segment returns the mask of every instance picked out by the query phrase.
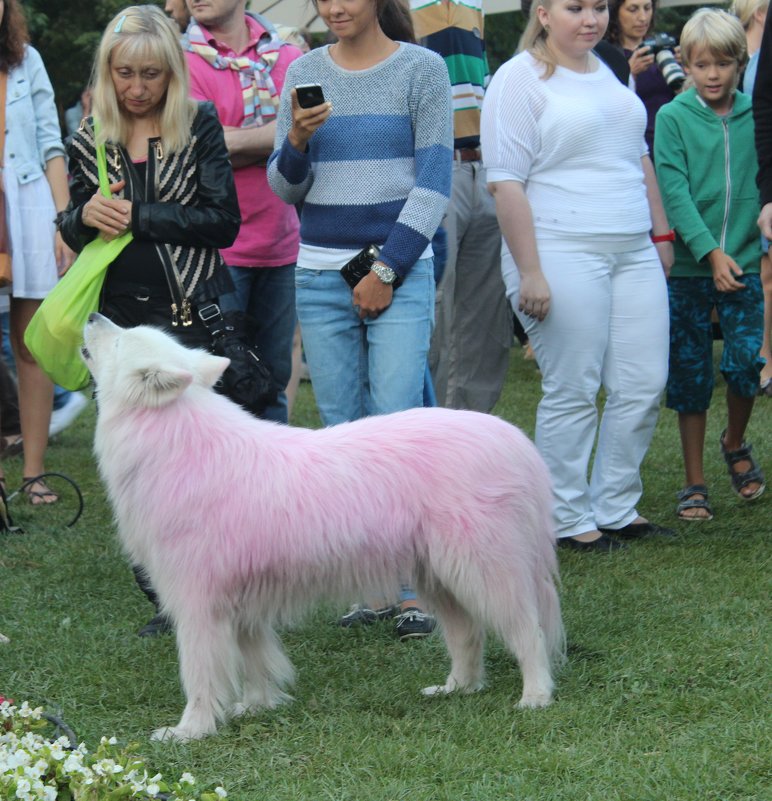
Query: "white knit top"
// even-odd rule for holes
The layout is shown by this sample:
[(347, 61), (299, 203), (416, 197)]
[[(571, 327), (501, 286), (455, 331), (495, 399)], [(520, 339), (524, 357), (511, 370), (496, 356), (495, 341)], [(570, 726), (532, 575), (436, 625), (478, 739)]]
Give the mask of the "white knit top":
[(522, 181), (533, 213), (537, 239), (608, 237), (611, 241), (639, 235), (652, 229), (640, 158), (648, 152), (644, 140), (646, 111), (636, 94), (621, 84), (605, 64), (599, 61), (597, 70), (583, 75), (561, 67), (547, 80), (540, 79), (544, 67), (526, 51), (510, 59), (497, 71), (487, 91), (483, 105), (481, 139), (488, 182)]

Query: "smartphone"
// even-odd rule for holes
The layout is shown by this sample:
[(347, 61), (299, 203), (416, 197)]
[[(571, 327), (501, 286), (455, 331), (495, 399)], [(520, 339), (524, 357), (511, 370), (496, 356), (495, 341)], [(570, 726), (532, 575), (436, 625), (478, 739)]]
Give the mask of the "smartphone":
[(308, 109), (323, 104), (325, 100), (322, 88), (319, 84), (305, 84), (295, 86), (298, 102), (301, 108)]

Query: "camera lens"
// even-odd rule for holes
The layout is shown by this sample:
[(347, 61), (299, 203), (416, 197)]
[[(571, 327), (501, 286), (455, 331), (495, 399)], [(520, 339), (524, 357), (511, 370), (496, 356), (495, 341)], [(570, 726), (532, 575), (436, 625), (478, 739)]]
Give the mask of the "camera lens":
[(659, 69), (667, 85), (675, 92), (681, 88), (686, 80), (686, 76), (682, 68), (675, 58), (671, 50), (662, 49), (656, 54), (655, 59)]

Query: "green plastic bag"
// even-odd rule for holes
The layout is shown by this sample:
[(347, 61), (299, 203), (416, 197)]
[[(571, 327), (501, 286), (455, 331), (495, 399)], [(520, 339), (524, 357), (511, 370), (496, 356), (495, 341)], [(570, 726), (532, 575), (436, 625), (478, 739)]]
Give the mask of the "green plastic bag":
[[(90, 314), (98, 310), (101, 291), (107, 268), (134, 237), (128, 232), (108, 243), (99, 236), (86, 245), (70, 268), (44, 300), (32, 318), (24, 334), (25, 344), (43, 371), (57, 384), (69, 390), (80, 390), (89, 384), (89, 373), (80, 355), (84, 327)], [(100, 188), (105, 197), (110, 197), (104, 145), (97, 148)]]

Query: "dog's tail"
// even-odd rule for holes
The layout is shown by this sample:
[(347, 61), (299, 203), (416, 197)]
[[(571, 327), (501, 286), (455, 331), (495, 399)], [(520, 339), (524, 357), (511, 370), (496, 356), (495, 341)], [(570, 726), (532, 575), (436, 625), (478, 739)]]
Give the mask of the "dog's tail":
[(538, 532), (535, 541), (539, 550), (535, 592), (540, 626), (544, 635), (548, 655), (553, 668), (558, 668), (566, 662), (566, 637), (562, 617), (559, 592), (560, 580), (557, 556), (555, 524), (552, 507), (553, 503), (552, 484), (548, 470), (539, 456), (532, 468), (538, 479), (534, 485), (535, 502), (531, 508), (533, 528)]
[(557, 669), (566, 662), (566, 637), (562, 619), (560, 599), (558, 590), (559, 584), (559, 578), (556, 570), (549, 578), (539, 577), (537, 587), (537, 601), (540, 626), (544, 634), (547, 651), (552, 666)]

